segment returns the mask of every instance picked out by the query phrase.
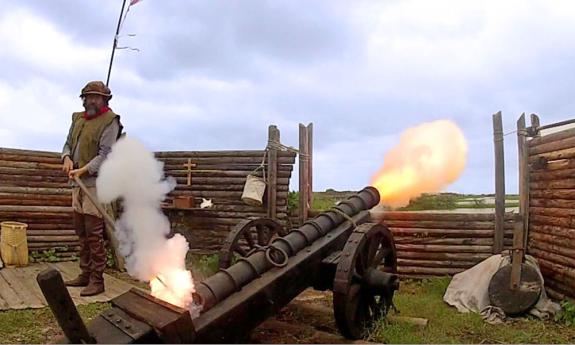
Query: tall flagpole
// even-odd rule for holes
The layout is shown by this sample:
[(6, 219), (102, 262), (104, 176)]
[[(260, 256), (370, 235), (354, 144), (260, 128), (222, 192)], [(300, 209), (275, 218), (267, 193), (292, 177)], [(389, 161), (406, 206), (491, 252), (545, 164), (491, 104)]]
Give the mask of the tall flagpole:
[(117, 45), (118, 37), (122, 19), (122, 15), (124, 11), (126, 0), (123, 0), (123, 2), (121, 10), (119, 17), (116, 31), (114, 39), (112, 51), (109, 65), (106, 83), (106, 86), (110, 85), (109, 84), (110, 77), (114, 56), (114, 55)]

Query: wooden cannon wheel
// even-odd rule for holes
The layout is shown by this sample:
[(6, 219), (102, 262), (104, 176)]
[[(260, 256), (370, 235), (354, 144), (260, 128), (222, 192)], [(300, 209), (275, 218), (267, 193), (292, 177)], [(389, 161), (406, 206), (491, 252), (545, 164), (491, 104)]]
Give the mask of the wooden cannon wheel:
[(521, 265), (521, 276), (517, 289), (511, 289), (511, 275), (512, 265), (510, 264), (502, 267), (495, 273), (490, 282), (488, 289), (489, 298), (492, 305), (499, 307), (508, 315), (518, 315), (531, 309), (537, 302), (540, 296), (542, 289), (542, 281), (536, 269), (530, 265), (523, 263)]
[(368, 269), (377, 269), (384, 272), (391, 273), (397, 273), (397, 262), (396, 251), (392, 233), (387, 227), (381, 224), (366, 223), (357, 227), (349, 238), (341, 254), (341, 258), (338, 264), (335, 277), (333, 295), (333, 305), (336, 322), (341, 333), (346, 337), (352, 339), (358, 339), (362, 338), (375, 321), (381, 317), (386, 315), (392, 304), (393, 295), (396, 287), (389, 287), (385, 292), (375, 291), (367, 286), (366, 282)]
[(235, 259), (248, 256), (255, 249), (266, 246), (270, 243), (272, 239), (278, 235), (283, 236), (286, 234), (283, 226), (278, 222), (269, 218), (257, 218), (253, 219), (248, 219), (240, 221), (229, 233), (219, 254), (219, 269), (229, 268)]

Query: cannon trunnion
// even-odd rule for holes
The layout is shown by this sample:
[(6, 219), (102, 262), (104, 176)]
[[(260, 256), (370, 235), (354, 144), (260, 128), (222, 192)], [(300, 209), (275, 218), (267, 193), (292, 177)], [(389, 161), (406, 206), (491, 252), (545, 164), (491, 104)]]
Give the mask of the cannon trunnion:
[(79, 336), (71, 330), (70, 324), (60, 322), (62, 312), (51, 308), (70, 341), (131, 343), (144, 342), (189, 343), (226, 343), (246, 341), (250, 331), (270, 316), (276, 313), (309, 286), (319, 290), (332, 290), (334, 315), (339, 329), (344, 336), (354, 339), (361, 338), (374, 321), (384, 316), (392, 305), (393, 295), (398, 286), (396, 251), (391, 231), (382, 224), (370, 223), (369, 210), (379, 203), (379, 193), (373, 187), (367, 187), (329, 210), (306, 222), (302, 226), (287, 233), (274, 221), (267, 219), (246, 220), (239, 223), (230, 233), (222, 249), (219, 271), (195, 286), (194, 301), (201, 306), (201, 314), (192, 320), (188, 311), (157, 299), (143, 292), (134, 289), (112, 300), (112, 308), (104, 312), (88, 325), (88, 334)]

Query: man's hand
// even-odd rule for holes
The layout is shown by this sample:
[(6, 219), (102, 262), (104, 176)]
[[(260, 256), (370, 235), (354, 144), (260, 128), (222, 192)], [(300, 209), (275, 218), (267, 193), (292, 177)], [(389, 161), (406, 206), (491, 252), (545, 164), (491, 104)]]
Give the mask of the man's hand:
[(69, 156), (65, 156), (64, 159), (63, 163), (62, 168), (63, 171), (68, 174), (72, 169), (73, 171), (73, 161), (71, 160)]
[(68, 174), (69, 179), (72, 180), (76, 177), (80, 177), (85, 173), (88, 171), (87, 165), (83, 167), (78, 169), (74, 169), (69, 171)]

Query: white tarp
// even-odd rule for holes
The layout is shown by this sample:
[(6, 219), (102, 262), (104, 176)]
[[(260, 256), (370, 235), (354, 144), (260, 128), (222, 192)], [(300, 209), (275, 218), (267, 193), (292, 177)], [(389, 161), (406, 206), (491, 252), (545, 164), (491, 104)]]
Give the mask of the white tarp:
[[(500, 308), (490, 305), (488, 290), (491, 279), (496, 272), (502, 267), (510, 263), (510, 256), (498, 254), (490, 257), (471, 268), (454, 276), (447, 289), (443, 298), (446, 303), (457, 308), (460, 313), (474, 312), (481, 314), (486, 321), (490, 323), (496, 323), (503, 322), (506, 317), (504, 313)], [(546, 319), (552, 316), (561, 309), (559, 305), (553, 302), (548, 298), (544, 288), (538, 301), (529, 313), (541, 319)], [(526, 255), (526, 263), (535, 267), (542, 281), (543, 279), (536, 260), (532, 256)]]

